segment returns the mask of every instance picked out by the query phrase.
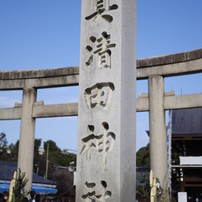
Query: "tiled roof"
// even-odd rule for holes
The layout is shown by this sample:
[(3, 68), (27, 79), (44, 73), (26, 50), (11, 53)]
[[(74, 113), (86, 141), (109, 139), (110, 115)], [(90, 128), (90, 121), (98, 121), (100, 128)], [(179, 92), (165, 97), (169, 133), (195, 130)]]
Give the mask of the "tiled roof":
[(202, 135), (202, 108), (194, 108), (190, 109), (186, 109), (176, 110), (172, 110), (172, 134), (198, 134)]
[[(17, 171), (17, 163), (15, 162), (0, 161), (0, 180), (3, 181), (11, 181), (13, 177), (14, 172)], [(34, 173), (33, 172), (33, 176), (32, 183), (41, 184), (51, 185), (55, 185), (56, 184), (52, 181), (46, 179)]]

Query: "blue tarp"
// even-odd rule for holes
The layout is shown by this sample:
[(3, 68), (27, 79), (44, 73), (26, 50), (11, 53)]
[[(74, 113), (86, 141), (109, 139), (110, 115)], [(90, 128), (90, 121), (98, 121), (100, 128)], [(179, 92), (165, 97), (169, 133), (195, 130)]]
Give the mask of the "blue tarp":
[(8, 191), (10, 188), (10, 184), (0, 184), (0, 193), (5, 192), (3, 191)]
[(37, 193), (48, 193), (55, 194), (57, 191), (57, 189), (53, 188), (38, 186), (36, 186), (32, 185), (32, 190), (33, 190)]
[[(40, 186), (32, 185), (32, 191), (33, 189), (36, 193), (51, 194), (49, 193), (54, 194), (57, 192), (57, 189), (53, 188), (46, 187)], [(10, 187), (10, 184), (0, 184), (0, 193), (5, 192), (3, 191), (8, 191)]]

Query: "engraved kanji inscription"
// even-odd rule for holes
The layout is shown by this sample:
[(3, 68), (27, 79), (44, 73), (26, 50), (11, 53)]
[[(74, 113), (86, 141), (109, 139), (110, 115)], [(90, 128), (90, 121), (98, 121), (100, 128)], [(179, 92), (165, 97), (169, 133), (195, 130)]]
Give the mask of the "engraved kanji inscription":
[(109, 0), (93, 0), (93, 10), (94, 12), (90, 15), (85, 18), (87, 20), (91, 20), (92, 18), (94, 23), (100, 16), (108, 22), (111, 23), (113, 20), (113, 16), (109, 14), (110, 11), (118, 9), (118, 5), (116, 4), (114, 4), (110, 6), (109, 4)]
[(107, 185), (106, 181), (102, 180), (100, 183), (100, 186), (98, 190), (100, 190), (97, 194), (95, 189), (96, 187), (96, 183), (92, 182), (88, 183), (90, 182), (85, 182), (85, 184), (84, 185), (87, 191), (87, 193), (82, 195), (81, 196), (82, 201), (87, 202), (106, 202), (109, 197), (110, 199), (112, 195), (111, 191), (107, 190)]
[(96, 107), (102, 107), (100, 108), (107, 110), (111, 102), (112, 97), (112, 93), (114, 90), (114, 84), (110, 82), (108, 83), (99, 83), (89, 88), (85, 89), (84, 96), (86, 104), (89, 109), (92, 109)]
[(87, 132), (88, 130), (89, 135), (82, 139), (83, 146), (81, 150), (80, 155), (84, 155), (82, 154), (86, 153), (86, 158), (87, 160), (91, 160), (91, 150), (95, 149), (94, 150), (99, 154), (102, 154), (102, 166), (103, 170), (106, 170), (107, 156), (107, 152), (111, 152), (113, 148), (116, 136), (113, 132), (109, 131), (109, 127), (108, 123), (104, 122), (103, 122), (101, 126), (102, 130), (100, 134), (99, 132), (99, 135), (95, 135), (94, 132), (94, 126), (92, 125), (88, 125)]
[(91, 44), (86, 46), (86, 50), (88, 51), (90, 55), (86, 63), (87, 67), (91, 68), (92, 66), (93, 60), (95, 57), (97, 58), (96, 63), (96, 67), (97, 65), (98, 69), (111, 69), (111, 48), (113, 48), (117, 46), (115, 45), (117, 44), (109, 42), (111, 37), (109, 33), (108, 35), (107, 32), (103, 32), (100, 38), (95, 38), (97, 37), (91, 36), (89, 39)]

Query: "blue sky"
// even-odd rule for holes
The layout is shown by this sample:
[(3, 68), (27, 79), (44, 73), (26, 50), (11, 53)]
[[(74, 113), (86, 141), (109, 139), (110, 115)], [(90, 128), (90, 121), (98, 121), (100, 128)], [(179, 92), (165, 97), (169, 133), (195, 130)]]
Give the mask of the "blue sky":
[[(76, 0), (72, 1), (68, 0), (45, 0), (41, 1), (37, 0), (27, 1), (23, 0), (15, 1), (0, 0), (0, 70), (20, 70), (35, 69), (54, 68), (74, 66), (79, 66), (80, 44), (80, 36), (81, 0)], [(182, 52), (202, 48), (202, 11), (202, 0), (187, 1), (181, 0), (173, 0), (165, 1), (155, 0), (151, 1), (147, 0), (137, 0), (137, 58), (144, 58)], [(65, 117), (63, 118), (57, 118), (37, 119), (36, 123), (35, 138), (41, 138), (43, 142), (52, 139), (62, 149), (77, 149), (77, 117)], [(202, 74), (196, 74), (194, 75), (175, 77), (165, 79), (165, 92), (170, 91), (172, 87), (177, 95), (183, 94), (202, 93)], [(78, 87), (71, 87), (43, 90), (39, 90), (37, 96), (37, 100), (44, 100), (45, 104), (76, 102), (78, 101)], [(146, 113), (137, 113), (137, 150), (148, 143), (149, 139), (145, 131), (149, 129), (149, 115)], [(8, 143), (15, 143), (19, 137), (20, 131), (20, 121), (0, 121), (0, 132), (6, 133)], [(0, 91), (0, 108), (7, 107), (13, 107), (15, 102), (22, 102), (22, 91)], [(137, 81), (137, 94), (141, 92), (148, 93), (147, 80), (143, 81)]]

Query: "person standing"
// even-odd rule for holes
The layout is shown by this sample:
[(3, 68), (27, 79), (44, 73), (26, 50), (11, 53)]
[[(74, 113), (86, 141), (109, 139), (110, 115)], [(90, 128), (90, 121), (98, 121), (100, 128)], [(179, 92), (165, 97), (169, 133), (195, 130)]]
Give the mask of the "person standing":
[(7, 202), (9, 193), (6, 191), (7, 192), (3, 192), (2, 199), (1, 197), (0, 202)]
[(35, 191), (31, 191), (30, 193), (31, 199), (30, 197), (29, 202), (37, 202), (35, 201), (36, 195)]

